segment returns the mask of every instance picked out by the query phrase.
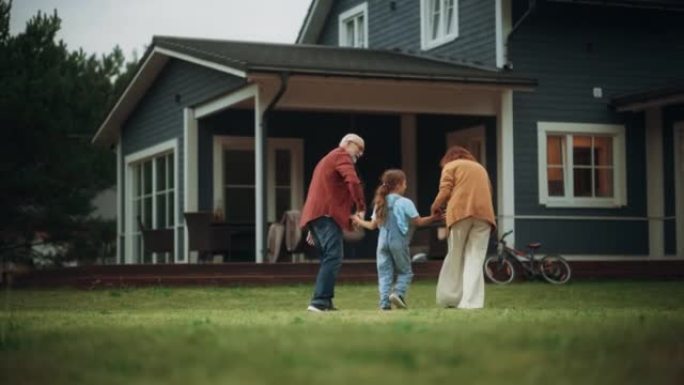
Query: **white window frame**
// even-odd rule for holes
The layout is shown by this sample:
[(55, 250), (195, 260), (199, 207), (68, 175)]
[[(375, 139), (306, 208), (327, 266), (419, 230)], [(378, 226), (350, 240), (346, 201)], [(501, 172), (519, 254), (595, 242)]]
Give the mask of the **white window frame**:
[[(338, 18), (338, 38), (339, 46), (344, 47), (367, 48), (369, 39), (368, 32), (368, 4), (365, 2), (354, 7), (340, 14)], [(354, 41), (352, 42), (347, 41), (347, 35), (346, 31), (348, 23), (353, 23), (354, 27)], [(362, 29), (364, 36), (364, 40), (359, 43), (359, 29)], [(363, 22), (359, 23), (358, 19), (361, 15), (363, 18)]]
[[(446, 18), (445, 5), (447, 0), (420, 0), (421, 12), (421, 50), (428, 50), (443, 45), (456, 39), (459, 37), (459, 0), (453, 0), (453, 27), (451, 33), (446, 33)], [(431, 35), (432, 25), (432, 18), (430, 6), (434, 1), (438, 1), (441, 3), (440, 8), (441, 10), (438, 34), (437, 38), (432, 39)]]
[[(275, 151), (284, 149), (291, 152), (291, 207), (299, 209), (303, 204), (303, 139), (291, 138), (268, 138), (267, 143), (268, 162), (267, 167), (267, 221), (272, 222), (282, 219), (275, 217), (275, 194), (276, 190), (275, 161)], [(214, 136), (213, 145), (213, 184), (214, 210), (224, 207), (226, 199), (224, 195), (225, 187), (223, 168), (223, 151), (227, 149), (238, 150), (255, 150), (253, 137), (222, 136)]]
[[(172, 222), (174, 231), (174, 263), (183, 262), (178, 252), (178, 230), (183, 226), (179, 222), (179, 202), (180, 190), (178, 185), (179, 181), (178, 139), (173, 139), (131, 154), (125, 157), (125, 209), (125, 263), (129, 264), (137, 262), (133, 260), (133, 251), (134, 247), (133, 238), (139, 232), (138, 228), (137, 219), (133, 215), (134, 209), (133, 205), (134, 187), (134, 167), (141, 162), (156, 158), (163, 155), (167, 155), (173, 153), (174, 157), (173, 165), (174, 183), (173, 194), (174, 192), (174, 217)], [(155, 197), (158, 191), (153, 188), (152, 194), (153, 208), (152, 212), (153, 228), (156, 228), (157, 214), (157, 205)], [(156, 183), (156, 168), (153, 162), (152, 171), (152, 180), (154, 186)], [(153, 252), (153, 263), (157, 263), (157, 255)]]
[[(590, 208), (617, 208), (627, 205), (626, 171), (625, 132), (625, 127), (621, 125), (594, 124), (555, 122), (538, 122), (537, 126), (538, 138), (538, 165), (539, 203), (547, 207)], [(606, 198), (600, 197), (574, 197), (572, 138), (574, 134), (585, 135), (607, 135), (613, 137), (613, 197)], [(563, 156), (565, 161), (564, 174), (564, 185), (565, 193), (563, 197), (549, 196), (548, 191), (547, 168), (547, 135), (558, 135), (566, 137), (566, 148)]]

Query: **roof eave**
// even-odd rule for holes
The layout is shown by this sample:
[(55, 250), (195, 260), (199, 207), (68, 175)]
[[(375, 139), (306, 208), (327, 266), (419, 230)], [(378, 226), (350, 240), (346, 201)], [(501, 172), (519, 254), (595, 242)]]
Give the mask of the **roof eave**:
[(111, 146), (117, 143), (121, 125), (125, 121), (149, 88), (170, 58), (182, 60), (213, 69), (235, 76), (245, 78), (247, 74), (243, 68), (231, 67), (211, 61), (203, 59), (173, 48), (163, 44), (153, 43), (143, 58), (136, 74), (131, 80), (90, 142), (94, 145)]
[(261, 73), (276, 73), (287, 72), (293, 75), (310, 75), (344, 77), (386, 79), (402, 80), (423, 81), (471, 84), (493, 85), (511, 88), (518, 90), (530, 91), (537, 87), (537, 80), (524, 78), (512, 78), (469, 76), (429, 75), (384, 73), (353, 71), (333, 71), (322, 69), (291, 68), (262, 66), (251, 66), (249, 73), (250, 75)]
[(332, 7), (332, 0), (312, 0), (306, 16), (298, 34), (296, 41), (297, 44), (315, 44), (324, 24), (329, 12)]

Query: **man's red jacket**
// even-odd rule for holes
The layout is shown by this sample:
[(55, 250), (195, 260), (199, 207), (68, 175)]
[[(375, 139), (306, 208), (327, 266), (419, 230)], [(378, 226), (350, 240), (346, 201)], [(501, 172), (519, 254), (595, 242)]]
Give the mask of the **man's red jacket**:
[(320, 160), (314, 170), (307, 196), (301, 215), (300, 226), (304, 227), (311, 221), (323, 216), (331, 216), (342, 229), (351, 229), (350, 217), (354, 204), (357, 211), (365, 211), (365, 203), (363, 190), (351, 157), (343, 148), (338, 147), (330, 152)]

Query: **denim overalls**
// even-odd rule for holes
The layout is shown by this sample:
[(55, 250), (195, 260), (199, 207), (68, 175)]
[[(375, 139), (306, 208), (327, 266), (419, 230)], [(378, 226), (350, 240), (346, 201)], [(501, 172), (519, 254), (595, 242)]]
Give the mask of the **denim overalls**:
[[(394, 210), (398, 209), (395, 204), (402, 197), (396, 194), (390, 194), (386, 196), (387, 204), (387, 216), (383, 224), (379, 226), (379, 233), (377, 251), (377, 265), (379, 285), (380, 302), (379, 304), (381, 308), (386, 308), (390, 306), (389, 296), (391, 292), (393, 278), (396, 271), (397, 277), (394, 292), (404, 298), (411, 282), (413, 275), (411, 264), (409, 249), (409, 239), (408, 234), (403, 234), (398, 223), (398, 220)], [(399, 215), (406, 215), (403, 211)]]

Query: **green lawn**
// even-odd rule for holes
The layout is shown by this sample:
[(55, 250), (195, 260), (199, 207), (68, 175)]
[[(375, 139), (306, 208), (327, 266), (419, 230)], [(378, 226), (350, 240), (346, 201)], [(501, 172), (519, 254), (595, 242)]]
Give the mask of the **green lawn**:
[(265, 288), (133, 289), (86, 291), (64, 290), (10, 292), (9, 311), (2, 311), (5, 336), (0, 346), (0, 384), (395, 384), (634, 384), (684, 384), (684, 282), (578, 282), (560, 287), (539, 283), (502, 287), (487, 285), (487, 307), (483, 310), (467, 311), (437, 308), (434, 304), (434, 282), (414, 283), (408, 299), (411, 310), (386, 312), (376, 310), (376, 285), (342, 285), (337, 288), (336, 304), (342, 311), (313, 315), (304, 311), (312, 287), (308, 285)]

